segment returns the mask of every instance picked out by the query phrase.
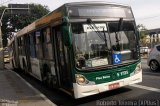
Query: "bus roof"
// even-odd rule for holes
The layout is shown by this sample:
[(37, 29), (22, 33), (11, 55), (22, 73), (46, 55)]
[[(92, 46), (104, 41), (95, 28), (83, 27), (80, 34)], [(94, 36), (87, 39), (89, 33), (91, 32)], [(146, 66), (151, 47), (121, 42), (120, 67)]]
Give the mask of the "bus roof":
[[(62, 11), (58, 11), (57, 9), (44, 16), (39, 19), (38, 19), (32, 23), (22, 29), (18, 32), (17, 33), (17, 37), (18, 37), (27, 33), (33, 30), (35, 30), (35, 29), (47, 24), (54, 20), (61, 18), (63, 15)], [(62, 8), (62, 7), (63, 6), (59, 7)]]
[(38, 19), (32, 23), (25, 27), (21, 30), (18, 32), (17, 33), (17, 37), (22, 36), (20, 35), (24, 35), (38, 28), (51, 22), (54, 20), (59, 19), (63, 17), (65, 13), (65, 12), (61, 10), (63, 10), (67, 7), (75, 6), (79, 6), (94, 5), (98, 5), (96, 6), (101, 5), (114, 5), (118, 6), (129, 7), (129, 6), (122, 4), (108, 2), (98, 1), (96, 2), (95, 0), (94, 2), (90, 1), (91, 2), (77, 2), (67, 3), (61, 6), (57, 9), (56, 9), (48, 14), (39, 19)]
[(115, 5), (120, 6), (131, 7), (125, 4), (117, 3), (113, 2), (99, 1), (87, 1), (89, 2), (85, 1), (87, 2), (73, 2), (64, 4), (64, 5), (69, 6), (75, 6), (80, 5), (78, 6), (83, 5)]

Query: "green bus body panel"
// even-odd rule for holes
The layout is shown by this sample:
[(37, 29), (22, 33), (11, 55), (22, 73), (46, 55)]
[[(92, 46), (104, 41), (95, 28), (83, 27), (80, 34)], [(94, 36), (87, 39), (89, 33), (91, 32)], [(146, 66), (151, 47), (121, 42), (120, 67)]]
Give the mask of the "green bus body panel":
[(135, 69), (138, 63), (136, 63), (131, 65), (125, 66), (123, 68), (123, 66), (119, 68), (115, 68), (110, 70), (106, 70), (94, 72), (85, 72), (85, 73), (83, 72), (77, 73), (83, 75), (88, 81), (95, 82), (95, 84), (98, 84), (105, 83), (117, 80), (123, 79), (129, 77), (130, 77), (130, 75)]

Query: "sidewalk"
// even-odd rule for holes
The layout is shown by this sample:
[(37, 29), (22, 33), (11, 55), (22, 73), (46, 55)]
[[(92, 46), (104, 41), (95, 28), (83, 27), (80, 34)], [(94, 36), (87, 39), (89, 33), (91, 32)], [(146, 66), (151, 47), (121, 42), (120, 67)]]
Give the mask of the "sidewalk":
[(0, 70), (0, 106), (56, 106), (55, 104), (50, 101), (50, 100), (37, 90), (34, 88), (28, 83), (23, 79), (16, 73), (14, 71), (8, 70)]

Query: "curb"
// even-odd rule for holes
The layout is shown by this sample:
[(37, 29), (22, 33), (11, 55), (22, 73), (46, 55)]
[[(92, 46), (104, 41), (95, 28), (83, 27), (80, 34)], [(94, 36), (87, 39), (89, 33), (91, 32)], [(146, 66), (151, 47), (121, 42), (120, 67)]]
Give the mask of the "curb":
[(14, 73), (25, 83), (34, 91), (40, 95), (44, 100), (46, 102), (51, 106), (58, 106), (52, 102), (43, 94), (37, 89), (35, 88), (29, 83), (18, 74), (16, 72), (9, 70), (7, 70)]

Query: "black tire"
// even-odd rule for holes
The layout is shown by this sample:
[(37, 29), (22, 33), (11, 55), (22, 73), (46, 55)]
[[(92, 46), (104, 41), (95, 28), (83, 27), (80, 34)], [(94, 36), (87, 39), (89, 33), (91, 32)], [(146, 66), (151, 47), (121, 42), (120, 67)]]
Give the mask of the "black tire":
[(158, 71), (159, 67), (160, 67), (158, 62), (156, 60), (152, 60), (150, 63), (150, 65), (149, 65), (151, 70), (154, 71)]

